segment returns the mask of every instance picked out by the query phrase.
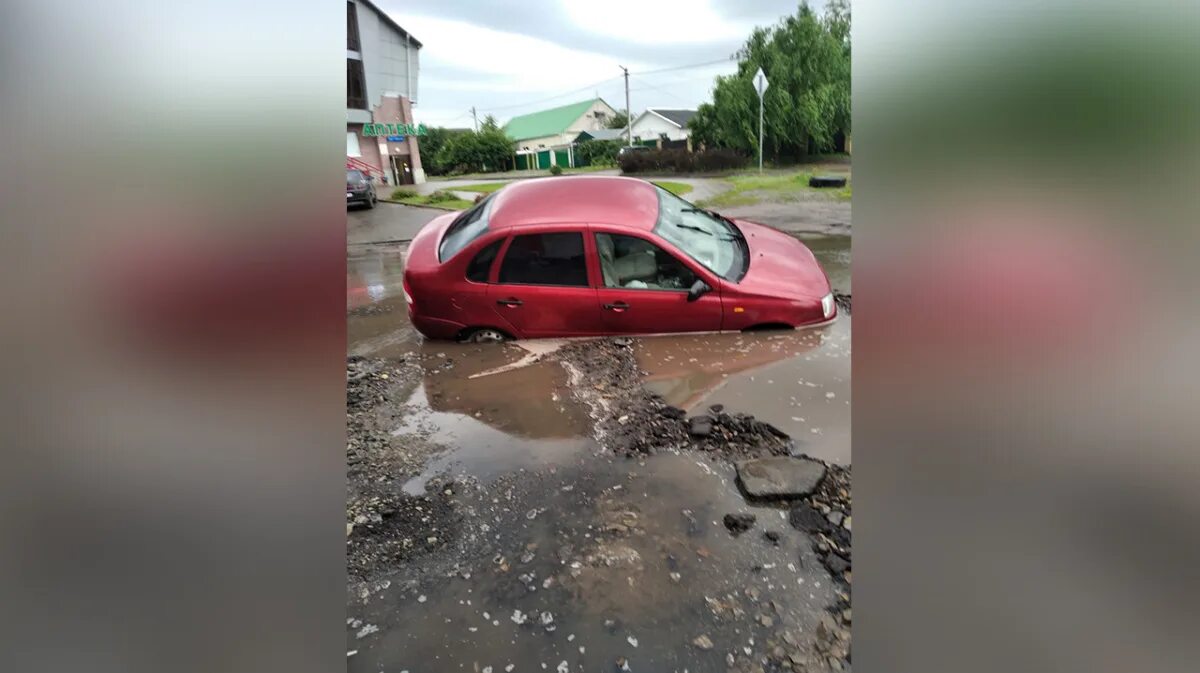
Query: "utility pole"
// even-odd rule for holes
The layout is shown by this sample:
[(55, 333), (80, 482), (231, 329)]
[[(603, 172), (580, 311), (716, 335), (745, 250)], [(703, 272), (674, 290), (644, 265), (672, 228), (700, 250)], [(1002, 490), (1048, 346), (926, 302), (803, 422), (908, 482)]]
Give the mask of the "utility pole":
[(629, 76), (628, 69), (623, 66), (618, 66), (624, 71), (624, 78), (626, 105), (625, 109), (627, 117), (627, 146), (632, 146), (631, 124), (632, 120), (632, 116), (630, 107), (629, 86)]
[(473, 119), (474, 128), (475, 132), (478, 132), (478, 123), (476, 109), (474, 106), (471, 108), (471, 112)]

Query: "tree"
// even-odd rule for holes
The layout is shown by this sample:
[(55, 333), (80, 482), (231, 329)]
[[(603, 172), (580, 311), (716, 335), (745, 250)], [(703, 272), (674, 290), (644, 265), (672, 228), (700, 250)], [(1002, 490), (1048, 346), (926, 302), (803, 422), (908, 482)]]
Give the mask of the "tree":
[(495, 118), (492, 114), (487, 114), (484, 119), (481, 128), (482, 131), (491, 131), (498, 130), (499, 126)]
[(498, 128), (484, 128), (478, 132), (468, 131), (453, 135), (439, 151), (436, 162), (448, 172), (475, 170), (485, 171), (505, 169), (513, 154), (512, 141)]
[(439, 154), (450, 138), (457, 134), (462, 134), (461, 130), (453, 130), (442, 127), (428, 127), (426, 136), (421, 136), (418, 140), (423, 166), (426, 172), (431, 175), (442, 175), (450, 169), (439, 162)]
[(711, 103), (702, 104), (689, 124), (693, 139), (712, 147), (727, 147), (753, 153), (758, 151), (758, 98), (752, 83), (753, 74), (761, 67), (770, 83), (764, 99), (764, 155), (774, 160), (801, 159), (810, 152), (828, 151), (834, 147), (838, 135), (850, 133), (850, 10), (847, 0), (830, 0), (823, 16), (818, 16), (806, 2), (801, 2), (796, 16), (789, 16), (773, 27), (755, 29), (737, 55), (739, 63), (737, 74), (717, 77)]
[(622, 109), (616, 112), (612, 119), (609, 120), (607, 124), (607, 128), (612, 129), (621, 129), (626, 128), (629, 120), (629, 115), (627, 110)]

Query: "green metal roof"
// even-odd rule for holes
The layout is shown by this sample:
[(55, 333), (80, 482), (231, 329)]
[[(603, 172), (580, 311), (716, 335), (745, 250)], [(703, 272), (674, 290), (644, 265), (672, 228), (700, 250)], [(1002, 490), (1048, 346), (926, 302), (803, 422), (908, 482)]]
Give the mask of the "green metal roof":
[(513, 117), (504, 127), (505, 133), (515, 141), (554, 135), (562, 133), (597, 101), (603, 102), (601, 98), (594, 98), (589, 100), (528, 114)]

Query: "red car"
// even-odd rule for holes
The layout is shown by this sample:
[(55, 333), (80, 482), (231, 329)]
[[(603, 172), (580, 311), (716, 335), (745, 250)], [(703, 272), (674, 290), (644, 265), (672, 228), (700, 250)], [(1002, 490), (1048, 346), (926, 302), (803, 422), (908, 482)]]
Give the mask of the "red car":
[(405, 294), (413, 326), (429, 338), (479, 341), (524, 338), (744, 330), (755, 328), (810, 327), (833, 322), (837, 311), (826, 275), (807, 247), (791, 236), (765, 226), (727, 219), (699, 208), (653, 184), (633, 178), (601, 176), (572, 176), (528, 180), (508, 185), (464, 212), (444, 214), (428, 223), (410, 243), (404, 278)]

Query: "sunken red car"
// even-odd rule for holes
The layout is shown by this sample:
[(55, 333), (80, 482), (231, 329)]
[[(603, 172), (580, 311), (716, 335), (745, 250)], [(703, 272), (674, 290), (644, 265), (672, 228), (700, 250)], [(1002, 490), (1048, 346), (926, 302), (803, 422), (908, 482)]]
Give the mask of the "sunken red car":
[(837, 311), (826, 275), (809, 249), (793, 237), (762, 225), (728, 219), (697, 207), (659, 187), (639, 179), (604, 176), (571, 176), (527, 180), (508, 185), (464, 212), (444, 214), (428, 223), (411, 242), (406, 261), (404, 289), (412, 324), (428, 338), (480, 341), (525, 338), (719, 331), (820, 326), (836, 320)]

